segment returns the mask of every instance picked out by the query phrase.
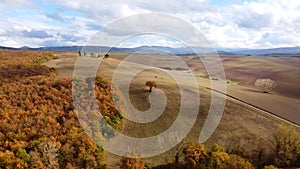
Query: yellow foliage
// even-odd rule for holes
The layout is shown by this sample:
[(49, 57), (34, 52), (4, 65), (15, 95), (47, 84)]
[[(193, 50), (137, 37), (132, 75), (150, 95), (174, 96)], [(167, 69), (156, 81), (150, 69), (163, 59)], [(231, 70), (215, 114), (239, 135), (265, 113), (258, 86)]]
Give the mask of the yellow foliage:
[[(63, 168), (70, 167), (81, 168), (84, 162), (89, 168), (99, 168), (104, 167), (103, 151), (85, 134), (79, 122), (73, 105), (72, 94), (72, 79), (56, 79), (57, 71), (53, 68), (48, 68), (42, 64), (47, 61), (55, 58), (54, 54), (49, 52), (17, 51), (0, 51), (0, 125), (0, 168), (44, 168), (50, 165), (55, 166), (51, 168)], [(95, 94), (97, 98), (97, 103), (94, 107), (101, 109), (105, 112), (104, 116), (107, 116), (112, 119), (121, 119), (113, 117), (121, 116), (114, 105), (111, 96), (111, 84), (106, 80), (100, 77), (96, 77)], [(101, 138), (98, 131), (94, 131), (90, 129), (97, 138)], [(87, 86), (91, 85), (85, 80), (78, 79)], [(79, 150), (79, 147), (84, 147), (85, 155)], [(119, 121), (115, 122), (111, 120), (111, 124), (119, 125)], [(101, 102), (98, 98), (102, 98)]]
[(288, 167), (296, 163), (297, 161), (300, 157), (300, 138), (297, 132), (294, 130), (284, 125), (280, 125), (278, 130), (276, 134), (275, 132), (274, 139), (275, 137), (274, 148), (275, 160), (275, 165), (281, 167)]
[(255, 169), (255, 167), (248, 161), (237, 155), (233, 154), (229, 156), (231, 157), (226, 161), (226, 164), (225, 164), (227, 168), (234, 169)]
[(206, 147), (202, 144), (198, 143), (190, 146), (186, 149), (184, 151), (185, 156), (184, 160), (187, 166), (191, 168), (199, 168), (203, 167), (207, 165), (208, 151)]
[(127, 153), (126, 155), (122, 157), (121, 162), (121, 169), (145, 169), (145, 164), (142, 158), (140, 158), (138, 153), (132, 152), (131, 153)]

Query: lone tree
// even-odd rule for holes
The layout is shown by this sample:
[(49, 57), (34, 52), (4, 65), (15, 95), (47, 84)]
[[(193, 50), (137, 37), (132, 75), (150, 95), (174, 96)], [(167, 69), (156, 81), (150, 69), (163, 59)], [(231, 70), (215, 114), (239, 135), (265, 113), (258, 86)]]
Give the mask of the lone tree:
[(274, 80), (268, 79), (257, 79), (255, 83), (255, 86), (260, 89), (264, 91), (265, 93), (269, 93), (271, 90), (277, 86), (276, 82), (272, 81)]
[(155, 87), (156, 89), (157, 85), (155, 81), (148, 81), (144, 84), (147, 84), (145, 85), (149, 87), (149, 92), (152, 92), (152, 88)]
[(104, 58), (109, 58), (109, 54), (107, 52), (104, 56)]

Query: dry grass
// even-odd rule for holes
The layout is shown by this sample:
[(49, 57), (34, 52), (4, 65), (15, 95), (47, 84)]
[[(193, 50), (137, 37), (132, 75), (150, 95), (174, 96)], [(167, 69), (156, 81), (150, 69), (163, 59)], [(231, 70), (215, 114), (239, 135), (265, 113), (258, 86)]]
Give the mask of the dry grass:
[[(249, 150), (254, 150), (259, 146), (269, 149), (274, 132), (279, 124), (285, 124), (294, 128), (300, 132), (300, 129), (278, 118), (273, 117), (258, 109), (230, 98), (227, 98), (224, 114), (222, 119), (218, 127), (210, 139), (205, 143), (208, 147), (215, 143), (217, 143), (228, 148), (238, 145), (241, 145)], [(145, 124), (141, 124), (126, 120), (122, 121), (122, 132), (127, 135), (134, 137), (147, 137), (156, 135), (164, 131), (169, 128), (176, 118), (178, 114), (180, 106), (180, 95), (178, 87), (175, 82), (165, 71), (157, 69), (151, 69), (142, 72), (135, 76), (131, 83), (129, 92), (130, 96), (130, 100), (136, 109), (143, 111), (148, 109), (150, 105), (148, 100), (149, 94), (146, 89), (145, 82), (148, 80), (156, 80), (159, 89), (163, 91), (167, 97), (167, 106), (163, 114), (157, 119), (150, 123)], [(206, 118), (210, 106), (211, 96), (211, 91), (208, 89), (210, 84), (206, 79), (199, 77), (200, 95), (201, 100), (197, 120), (187, 137), (180, 143), (172, 149), (158, 156), (145, 159), (148, 164), (149, 162), (153, 166), (173, 161), (175, 156), (176, 152), (180, 150), (190, 142), (194, 142), (198, 140), (199, 134)], [(114, 70), (120, 63), (126, 55), (118, 54), (110, 54), (111, 58), (104, 60), (101, 65), (97, 73), (110, 79), (115, 71)], [(230, 89), (229, 94), (236, 96), (240, 96), (244, 99), (251, 98), (254, 103), (263, 102), (265, 96), (258, 92), (252, 91), (248, 88), (238, 85), (233, 85)], [(108, 152), (106, 154), (106, 163), (114, 169), (121, 158)], [(68, 71), (72, 71), (72, 65), (75, 61), (67, 60), (60, 60), (57, 64), (63, 72)], [(144, 66), (135, 63), (127, 63), (129, 68), (133, 67)], [(270, 96), (269, 102), (265, 102), (272, 104), (272, 99), (280, 97), (274, 94)], [(286, 99), (279, 98), (279, 103)], [(194, 104), (192, 98), (189, 104)], [(190, 82), (186, 82), (187, 88)], [(289, 105), (290, 101), (284, 104)], [(250, 65), (255, 63), (249, 62)], [(235, 65), (231, 63), (233, 67)], [(244, 76), (244, 74), (239, 75)]]
[[(254, 87), (255, 81), (260, 78), (270, 78), (275, 81), (278, 85), (274, 90), (274, 92), (284, 96), (300, 99), (300, 92), (299, 88), (300, 80), (300, 59), (292, 57), (288, 58), (268, 57), (242, 57), (244, 56), (238, 57), (227, 56), (225, 57), (221, 57), (222, 62), (226, 74), (226, 78), (235, 81), (239, 81), (241, 85), (250, 87)], [(199, 60), (190, 57), (186, 57), (185, 59), (188, 65), (195, 68), (199, 72), (205, 73), (205, 70), (202, 64)], [(207, 56), (206, 59), (210, 59)]]

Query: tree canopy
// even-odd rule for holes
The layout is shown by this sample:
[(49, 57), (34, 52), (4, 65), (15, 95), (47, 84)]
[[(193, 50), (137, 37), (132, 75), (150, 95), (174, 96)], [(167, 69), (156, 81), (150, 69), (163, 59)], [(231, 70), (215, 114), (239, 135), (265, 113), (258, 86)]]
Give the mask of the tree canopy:
[(152, 88), (155, 87), (156, 89), (157, 85), (155, 81), (148, 81), (144, 84), (149, 87), (149, 92), (152, 92)]

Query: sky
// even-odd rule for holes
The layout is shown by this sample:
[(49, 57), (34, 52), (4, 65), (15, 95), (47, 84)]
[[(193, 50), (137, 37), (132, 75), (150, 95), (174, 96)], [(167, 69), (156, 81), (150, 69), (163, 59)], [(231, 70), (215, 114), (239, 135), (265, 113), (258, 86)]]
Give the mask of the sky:
[[(105, 30), (106, 25), (126, 17), (138, 14), (156, 13), (165, 14), (181, 19), (199, 30), (211, 44), (214, 48), (268, 48), (300, 46), (300, 0), (181, 0), (103, 0), (99, 1), (91, 0), (74, 0), (70, 1), (54, 0), (0, 0), (0, 46), (17, 47), (27, 46), (31, 47), (52, 46), (80, 46), (84, 45), (97, 33)], [(180, 47), (179, 39), (176, 40), (158, 35), (148, 35), (144, 36), (136, 36), (121, 42), (116, 46), (127, 47), (134, 47), (148, 45), (176, 47)], [(121, 36), (115, 33), (112, 37)], [(187, 32), (182, 32), (179, 34), (184, 34)], [(125, 26), (124, 29), (130, 28)]]

